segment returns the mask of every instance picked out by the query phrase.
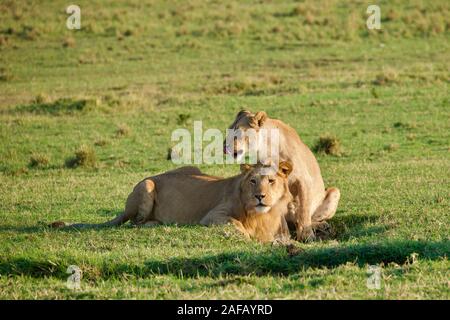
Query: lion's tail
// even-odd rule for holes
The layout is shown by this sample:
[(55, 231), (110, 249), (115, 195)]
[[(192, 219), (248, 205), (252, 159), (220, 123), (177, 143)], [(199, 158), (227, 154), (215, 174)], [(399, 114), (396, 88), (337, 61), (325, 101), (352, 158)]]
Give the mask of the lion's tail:
[[(87, 224), (83, 223), (69, 224), (59, 221), (54, 222), (48, 226), (54, 228), (68, 228), (66, 227), (81, 229), (92, 228), (96, 228), (118, 226), (132, 219), (139, 222), (146, 219), (149, 214), (151, 214), (155, 198), (155, 186), (153, 180), (147, 179), (139, 183), (128, 197), (126, 203), (124, 212), (113, 219), (103, 223), (95, 224)], [(136, 219), (140, 210), (139, 204), (143, 201), (147, 204), (144, 216), (139, 219)]]
[(108, 227), (117, 226), (121, 225), (129, 220), (130, 218), (129, 214), (125, 212), (124, 212), (113, 219), (103, 223), (94, 224), (82, 223), (69, 224), (65, 222), (61, 221), (56, 221), (50, 224), (49, 227), (57, 229), (58, 228), (71, 228), (80, 229), (97, 228)]

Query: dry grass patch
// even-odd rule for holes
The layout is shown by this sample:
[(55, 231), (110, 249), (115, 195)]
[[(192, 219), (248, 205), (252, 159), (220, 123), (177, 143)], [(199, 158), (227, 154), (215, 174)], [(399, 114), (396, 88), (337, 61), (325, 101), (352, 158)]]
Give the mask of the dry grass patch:
[(47, 95), (43, 93), (39, 93), (33, 100), (32, 103), (36, 104), (40, 104), (47, 103), (51, 100), (50, 99)]
[(75, 151), (75, 155), (72, 157), (66, 160), (66, 167), (70, 168), (83, 167), (96, 167), (97, 163), (97, 159), (95, 151), (92, 147), (86, 145), (82, 145)]
[(48, 156), (44, 154), (39, 153), (35, 153), (31, 155), (29, 162), (29, 167), (36, 168), (41, 168), (45, 167), (49, 164), (50, 160)]
[(386, 85), (388, 85), (394, 83), (398, 81), (398, 74), (395, 70), (391, 69), (386, 69), (388, 70), (382, 70), (384, 71), (378, 74), (377, 74), (373, 82), (373, 84), (381, 86)]
[(410, 123), (406, 122), (402, 122), (398, 121), (400, 122), (395, 122), (393, 125), (394, 128), (401, 129), (412, 130), (417, 128), (417, 124), (413, 122)]
[(0, 81), (6, 82), (11, 80), (13, 79), (13, 75), (9, 69), (4, 67), (0, 67)]
[(75, 39), (72, 37), (67, 37), (63, 40), (63, 44), (62, 44), (64, 48), (71, 48), (75, 47), (76, 43)]
[(95, 147), (96, 146), (102, 147), (108, 144), (110, 142), (106, 139), (102, 138), (98, 138), (94, 143)]
[(129, 127), (125, 124), (120, 124), (116, 130), (115, 135), (118, 138), (124, 137), (129, 135), (131, 131)]
[(389, 152), (393, 152), (399, 149), (399, 144), (395, 143), (390, 143), (392, 144), (385, 145), (383, 148), (384, 150)]
[(314, 152), (319, 153), (330, 155), (339, 156), (342, 154), (342, 150), (340, 141), (336, 136), (327, 134), (328, 135), (325, 135), (321, 136), (314, 146), (313, 149)]
[(191, 115), (189, 114), (181, 113), (180, 115), (179, 113), (176, 119), (177, 125), (182, 126), (182, 125), (186, 125), (191, 117)]

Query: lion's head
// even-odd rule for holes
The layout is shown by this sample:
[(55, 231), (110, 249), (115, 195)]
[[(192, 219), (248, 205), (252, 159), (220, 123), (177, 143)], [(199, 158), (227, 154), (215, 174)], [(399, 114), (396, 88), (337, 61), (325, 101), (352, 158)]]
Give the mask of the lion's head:
[(259, 164), (255, 165), (241, 164), (241, 171), (243, 175), (240, 186), (241, 193), (240, 197), (246, 212), (253, 213), (267, 213), (276, 205), (283, 201), (283, 209), (287, 208), (287, 204), (292, 200), (292, 196), (289, 191), (288, 182), (288, 177), (293, 168), (291, 161), (283, 161), (278, 164), (278, 167)]
[(247, 151), (249, 144), (249, 135), (245, 134), (251, 129), (258, 131), (262, 127), (267, 118), (267, 114), (263, 111), (258, 112), (254, 114), (249, 111), (241, 110), (237, 115), (235, 119), (229, 128), (227, 136), (224, 142), (224, 153), (231, 155), (235, 158), (240, 159), (244, 156)]

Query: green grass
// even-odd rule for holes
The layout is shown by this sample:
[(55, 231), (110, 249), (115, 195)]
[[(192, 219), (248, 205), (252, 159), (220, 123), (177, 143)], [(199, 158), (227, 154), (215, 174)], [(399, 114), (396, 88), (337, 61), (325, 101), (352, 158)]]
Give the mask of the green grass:
[[(3, 1), (0, 5), (0, 256), (0, 299), (96, 298), (208, 298), (450, 299), (449, 187), (450, 183), (449, 8), (448, 1), (379, 1), (382, 13), (382, 31), (368, 31), (365, 26), (366, 5), (361, 2), (315, 1), (174, 1), (127, 1), (80, 1), (83, 28), (77, 32), (65, 29), (65, 1)], [(195, 120), (203, 120), (203, 127), (226, 129), (239, 109), (262, 110), (294, 127), (308, 146), (315, 147), (320, 137), (333, 136), (341, 142), (339, 156), (317, 153), (326, 185), (340, 188), (342, 196), (338, 210), (331, 223), (336, 232), (336, 238), (311, 244), (296, 244), (299, 253), (291, 257), (285, 247), (246, 241), (229, 227), (165, 226), (143, 229), (125, 227), (99, 230), (67, 231), (47, 229), (46, 224), (55, 220), (75, 222), (102, 222), (121, 212), (128, 194), (140, 179), (175, 167), (167, 158), (172, 130), (181, 127), (191, 129)], [(66, 288), (67, 266), (76, 264), (84, 271), (80, 292)], [(381, 290), (366, 288), (368, 265), (382, 266)], [(201, 166), (202, 171), (228, 177), (238, 172), (238, 166)], [(88, 165), (67, 166), (70, 160), (83, 158)]]

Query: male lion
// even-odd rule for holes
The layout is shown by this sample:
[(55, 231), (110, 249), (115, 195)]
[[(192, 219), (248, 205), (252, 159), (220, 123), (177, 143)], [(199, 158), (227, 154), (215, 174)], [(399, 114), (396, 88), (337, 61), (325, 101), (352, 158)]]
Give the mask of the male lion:
[(241, 174), (230, 178), (220, 178), (204, 174), (196, 167), (184, 167), (147, 178), (137, 184), (127, 200), (124, 213), (109, 221), (101, 224), (79, 224), (67, 225), (62, 222), (52, 223), (54, 227), (68, 226), (77, 228), (120, 225), (129, 220), (136, 226), (150, 226), (161, 223), (196, 224), (210, 225), (232, 223), (248, 238), (255, 238), (261, 241), (285, 240), (289, 238), (289, 232), (285, 218), (289, 205), (293, 200), (288, 188), (288, 177), (292, 170), (292, 165), (289, 161), (281, 162), (277, 171), (271, 170), (261, 164), (255, 165), (241, 165)]
[[(294, 198), (294, 202), (297, 207), (294, 214), (287, 217), (288, 222), (295, 223), (297, 230), (297, 239), (303, 241), (310, 241), (315, 239), (314, 229), (327, 226), (325, 221), (333, 217), (336, 211), (340, 196), (340, 191), (336, 188), (325, 189), (319, 166), (315, 157), (308, 147), (303, 143), (294, 129), (279, 120), (269, 118), (265, 112), (261, 111), (254, 114), (244, 110), (238, 113), (234, 121), (229, 128), (233, 130), (224, 142), (224, 152), (230, 154), (236, 158), (243, 157), (248, 150), (249, 140), (249, 135), (243, 134), (248, 130), (253, 128), (256, 132), (256, 149), (259, 150), (271, 143), (269, 134), (265, 145), (261, 138), (260, 129), (279, 129), (279, 161), (291, 161), (294, 165), (293, 171), (289, 178), (289, 187)], [(264, 155), (258, 154), (258, 161), (265, 162)]]

